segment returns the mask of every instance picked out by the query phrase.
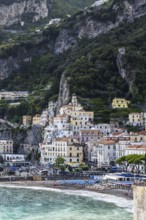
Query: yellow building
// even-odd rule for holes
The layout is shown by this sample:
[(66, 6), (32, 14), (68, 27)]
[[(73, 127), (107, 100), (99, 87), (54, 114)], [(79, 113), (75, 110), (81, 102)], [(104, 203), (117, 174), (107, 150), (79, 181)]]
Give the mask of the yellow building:
[(133, 126), (141, 126), (143, 121), (142, 116), (142, 114), (140, 113), (130, 113), (129, 116), (129, 124)]
[(40, 123), (41, 116), (38, 114), (34, 116), (32, 122), (33, 125), (39, 125)]
[(123, 98), (114, 98), (112, 102), (112, 107), (113, 109), (120, 108), (128, 108), (128, 104), (131, 102)]
[(66, 163), (70, 162), (77, 163), (82, 163), (83, 161), (83, 145), (79, 144), (79, 143), (76, 139), (68, 138), (59, 138), (55, 139), (51, 142), (46, 144), (42, 144), (40, 147), (41, 153), (41, 163), (49, 163), (47, 162), (55, 163), (57, 157), (62, 157), (64, 158)]
[(93, 121), (94, 117), (94, 112), (89, 112), (82, 110), (78, 111), (72, 111), (71, 116), (71, 125), (75, 126), (79, 126), (80, 128), (84, 128), (88, 123)]

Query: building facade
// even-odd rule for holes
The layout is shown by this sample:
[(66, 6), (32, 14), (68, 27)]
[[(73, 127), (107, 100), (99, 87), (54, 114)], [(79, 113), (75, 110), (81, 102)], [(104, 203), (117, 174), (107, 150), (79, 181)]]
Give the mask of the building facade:
[(101, 143), (97, 144), (96, 148), (97, 146), (97, 162), (99, 166), (105, 164), (109, 165), (110, 163), (111, 162), (116, 160), (116, 142), (114, 141), (102, 141), (104, 142), (99, 142)]
[(143, 118), (141, 113), (130, 113), (129, 116), (129, 124), (133, 126), (142, 126), (143, 124)]
[(112, 102), (112, 107), (113, 109), (120, 108), (128, 108), (128, 104), (130, 104), (130, 101), (127, 100), (123, 98), (114, 98)]
[(76, 140), (71, 138), (58, 138), (51, 141), (51, 142), (46, 144), (44, 143), (40, 145), (41, 157), (41, 162), (42, 164), (49, 163), (55, 163), (57, 157), (61, 157), (64, 158), (66, 163), (68, 162), (81, 163), (83, 162), (83, 145), (79, 144), (80, 143)]
[(40, 122), (41, 116), (38, 114), (34, 116), (32, 120), (32, 124), (35, 125), (40, 125)]
[(13, 154), (13, 141), (11, 140), (0, 140), (0, 154)]
[(30, 126), (32, 122), (32, 116), (28, 115), (24, 115), (26, 116), (23, 116), (23, 125), (26, 126)]

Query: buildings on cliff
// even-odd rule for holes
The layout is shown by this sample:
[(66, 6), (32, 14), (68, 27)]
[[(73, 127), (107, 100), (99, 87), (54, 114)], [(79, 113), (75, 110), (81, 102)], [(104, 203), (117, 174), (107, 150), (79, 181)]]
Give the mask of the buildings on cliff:
[[(79, 164), (83, 162), (91, 162), (97, 166), (107, 165), (114, 164), (117, 158), (121, 157), (128, 154), (142, 154), (146, 152), (146, 131), (134, 132), (128, 133), (125, 128), (120, 128), (118, 123), (113, 123), (109, 124), (105, 123), (94, 124), (94, 112), (90, 111), (85, 111), (82, 105), (79, 103), (75, 94), (73, 94), (71, 101), (68, 105), (61, 106), (59, 110), (57, 116), (55, 113), (56, 105), (54, 102), (50, 102), (47, 109), (43, 111), (41, 115), (36, 115), (32, 117), (28, 116), (23, 117), (23, 123), (26, 126), (30, 125), (30, 121), (32, 121), (32, 124), (42, 126), (44, 129), (44, 138), (39, 148), (40, 149), (41, 157), (40, 161), (42, 164), (55, 163), (56, 157), (63, 157), (66, 163), (75, 163)], [(130, 113), (129, 116), (129, 121), (126, 123), (131, 126), (140, 126), (142, 130), (144, 128), (145, 120), (146, 113)], [(113, 99), (113, 108), (128, 108), (129, 101), (122, 99)]]

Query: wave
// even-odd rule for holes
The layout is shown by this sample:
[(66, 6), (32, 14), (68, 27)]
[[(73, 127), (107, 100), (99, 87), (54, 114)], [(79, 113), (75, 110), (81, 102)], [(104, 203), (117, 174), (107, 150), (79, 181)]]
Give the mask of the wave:
[(0, 187), (7, 188), (27, 189), (33, 190), (37, 190), (53, 192), (63, 193), (67, 195), (73, 195), (85, 197), (88, 197), (98, 201), (103, 201), (108, 203), (112, 203), (119, 207), (123, 208), (127, 211), (133, 213), (133, 201), (131, 200), (125, 199), (127, 198), (120, 197), (113, 195), (106, 194), (97, 192), (93, 192), (85, 190), (78, 190), (72, 189), (74, 190), (68, 189), (59, 189), (46, 187), (36, 186), (31, 186), (13, 185), (9, 184), (3, 185), (5, 184), (0, 184)]

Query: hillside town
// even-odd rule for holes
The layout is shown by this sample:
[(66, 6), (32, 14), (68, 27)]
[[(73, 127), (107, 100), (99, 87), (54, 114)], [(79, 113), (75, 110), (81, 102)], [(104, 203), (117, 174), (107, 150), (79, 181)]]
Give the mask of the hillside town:
[[(23, 126), (26, 127), (33, 125), (42, 127), (43, 131), (43, 141), (39, 144), (38, 149), (40, 156), (39, 161), (42, 166), (46, 166), (55, 164), (57, 158), (59, 157), (64, 159), (65, 164), (74, 167), (78, 167), (82, 164), (85, 164), (90, 167), (99, 168), (108, 168), (111, 166), (116, 166), (116, 160), (123, 156), (136, 154), (139, 155), (144, 155), (146, 152), (146, 133), (145, 129), (146, 125), (146, 113), (143, 112), (139, 113), (130, 113), (127, 124), (131, 126), (139, 126), (142, 130), (138, 132), (129, 132), (124, 128), (120, 126), (117, 122), (107, 124), (103, 123), (97, 124), (94, 123), (94, 112), (90, 111), (85, 111), (82, 105), (77, 101), (77, 96), (73, 93), (70, 103), (61, 107), (56, 115), (56, 103), (51, 101), (48, 106), (48, 108), (43, 111), (41, 115), (36, 115), (32, 117), (28, 115), (23, 116)], [(13, 154), (13, 140), (0, 140), (0, 154), (3, 158), (5, 162), (20, 161), (25, 161), (26, 155), (22, 154)], [(112, 108), (128, 108), (129, 102), (127, 99), (115, 98), (112, 103)], [(144, 165), (140, 165), (140, 172), (144, 173)]]
[[(94, 112), (86, 111), (84, 110), (82, 105), (78, 102), (76, 94), (72, 94), (71, 102), (67, 105), (62, 106), (57, 114), (55, 114), (56, 104), (52, 102), (49, 102), (48, 109), (44, 110), (41, 115), (35, 115), (34, 117), (28, 116), (23, 116), (23, 123), (26, 127), (32, 124), (42, 126), (44, 131), (43, 136), (43, 142), (39, 144), (40, 156), (40, 163), (44, 165), (49, 164), (54, 164), (57, 158), (60, 157), (64, 158), (66, 164), (77, 167), (84, 162), (85, 163), (92, 165), (96, 167), (104, 167), (112, 165), (115, 165), (115, 161), (120, 157), (131, 154), (135, 154), (142, 155), (146, 153), (146, 136), (145, 125), (146, 113), (129, 113), (129, 121), (126, 123), (132, 126), (140, 126), (142, 131), (136, 132), (132, 132), (128, 133), (127, 130), (116, 123), (105, 124), (103, 123), (98, 124), (94, 124)], [(128, 108), (129, 101), (125, 99), (115, 98), (112, 103), (112, 108)], [(140, 169), (143, 169), (142, 165)]]

